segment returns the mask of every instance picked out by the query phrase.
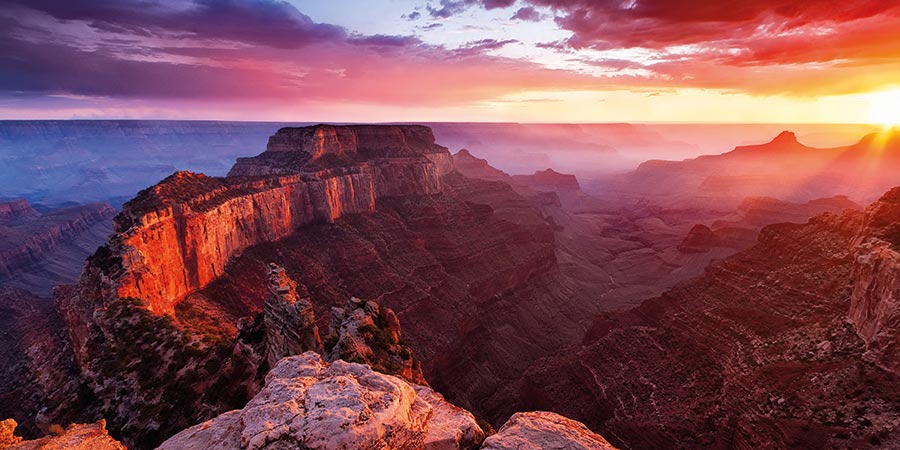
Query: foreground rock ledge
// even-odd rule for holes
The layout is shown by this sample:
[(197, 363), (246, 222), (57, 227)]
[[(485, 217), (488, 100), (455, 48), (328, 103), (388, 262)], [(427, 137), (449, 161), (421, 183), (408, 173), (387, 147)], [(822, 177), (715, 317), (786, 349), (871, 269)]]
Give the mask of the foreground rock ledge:
[(427, 388), (415, 386), (399, 378), (379, 373), (364, 365), (339, 361), (327, 364), (314, 351), (282, 359), (267, 376), (265, 388), (242, 409), (232, 411), (178, 433), (160, 446), (162, 450), (201, 449), (219, 450), (292, 448), (315, 449), (476, 449), (484, 438), (484, 434), (471, 414), (446, 402), (441, 396)]
[(484, 434), (472, 414), (447, 402), (442, 396), (427, 387), (410, 384), (400, 378), (375, 372), (368, 366), (339, 360), (329, 364), (313, 351), (301, 355), (283, 358), (267, 376), (265, 388), (242, 409), (225, 413), (211, 420), (182, 431), (162, 444), (160, 450), (247, 450), (270, 449), (346, 450), (475, 450), (484, 442), (482, 449), (529, 449), (616, 450), (609, 443), (579, 422), (548, 412), (517, 413), (496, 434), (484, 441)]

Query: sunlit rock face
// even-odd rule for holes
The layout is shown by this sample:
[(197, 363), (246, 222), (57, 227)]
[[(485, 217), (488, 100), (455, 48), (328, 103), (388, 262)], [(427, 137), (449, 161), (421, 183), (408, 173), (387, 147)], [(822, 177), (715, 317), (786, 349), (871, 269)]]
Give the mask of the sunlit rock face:
[(440, 192), (440, 176), (452, 171), (452, 159), (447, 148), (436, 144), (430, 127), (407, 125), (390, 126), (380, 125), (363, 125), (343, 126), (319, 125), (310, 127), (292, 128), (283, 128), (270, 138), (266, 151), (256, 157), (240, 158), (229, 173), (229, 177), (250, 176), (265, 176), (312, 172), (323, 169), (357, 166), (362, 173), (372, 179), (377, 195), (382, 196), (404, 195), (414, 191)]
[(36, 450), (40, 449), (53, 450), (126, 450), (125, 446), (108, 435), (105, 421), (101, 420), (92, 424), (72, 424), (59, 434), (32, 440), (25, 440), (13, 434), (17, 423), (11, 419), (0, 422), (0, 450)]
[(367, 366), (341, 361), (326, 364), (318, 354), (310, 352), (281, 360), (266, 377), (266, 386), (242, 409), (223, 414), (211, 420), (178, 433), (160, 446), (162, 450), (206, 449), (210, 450), (296, 448), (315, 449), (392, 449), (403, 450), (440, 449), (476, 449), (485, 436), (471, 414), (448, 403), (428, 388), (412, 385), (399, 378), (375, 372)]
[[(440, 176), (450, 170), (452, 162), (446, 148), (436, 145), (428, 128), (415, 126), (374, 126), (346, 127), (318, 126), (281, 129), (270, 141), (269, 150), (254, 158), (245, 158), (238, 162), (228, 178), (216, 178), (188, 172), (178, 172), (129, 201), (115, 220), (115, 235), (100, 254), (109, 254), (109, 270), (104, 270), (108, 293), (117, 297), (131, 297), (145, 299), (153, 312), (171, 314), (176, 303), (191, 291), (201, 288), (220, 275), (229, 259), (255, 244), (280, 239), (311, 223), (332, 222), (346, 214), (374, 212), (377, 198), (397, 196), (437, 194), (442, 190)], [(258, 168), (265, 166), (267, 170), (244, 170), (248, 164)]]
[(579, 450), (615, 450), (615, 448), (601, 436), (590, 431), (584, 424), (550, 412), (526, 412), (513, 415), (499, 431), (485, 440), (482, 450), (533, 450), (556, 449)]

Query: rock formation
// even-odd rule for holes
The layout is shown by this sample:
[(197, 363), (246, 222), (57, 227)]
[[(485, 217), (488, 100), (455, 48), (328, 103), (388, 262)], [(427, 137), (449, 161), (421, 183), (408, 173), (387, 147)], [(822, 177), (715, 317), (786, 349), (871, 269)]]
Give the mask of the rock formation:
[(575, 175), (559, 173), (549, 168), (542, 171), (537, 171), (531, 175), (516, 175), (512, 177), (513, 181), (526, 185), (535, 190), (540, 191), (550, 191), (564, 193), (577, 193), (581, 191), (580, 186)]
[(265, 357), (270, 367), (274, 367), (275, 363), (286, 356), (296, 355), (309, 351), (322, 352), (322, 344), (315, 321), (315, 316), (312, 304), (307, 293), (302, 294), (298, 293), (297, 283), (289, 278), (282, 267), (272, 262), (269, 267), (269, 278), (271, 294), (264, 305), (263, 318), (266, 346)]
[(0, 287), (0, 379), (0, 417), (10, 417), (20, 422), (19, 431), (23, 437), (35, 437), (45, 434), (52, 423), (66, 423), (75, 412), (86, 405), (78, 396), (79, 380), (63, 318), (50, 299), (38, 297), (22, 289), (6, 287)]
[(886, 194), (877, 202), (868, 208), (863, 227), (867, 231), (856, 238), (859, 244), (853, 254), (855, 258), (851, 273), (853, 282), (849, 315), (849, 319), (865, 342), (869, 351), (880, 365), (900, 376), (900, 310), (897, 305), (900, 300), (900, 219), (900, 188), (895, 188)]
[(413, 355), (408, 345), (401, 340), (400, 322), (393, 310), (381, 307), (375, 302), (362, 300), (352, 296), (344, 308), (333, 307), (328, 350), (326, 357), (329, 361), (343, 360), (365, 364), (380, 372), (397, 375), (416, 384), (427, 385), (420, 363)]
[(486, 450), (527, 449), (615, 450), (606, 440), (587, 429), (583, 424), (552, 413), (536, 412), (516, 414), (494, 435), (485, 440), (485, 435), (472, 414), (447, 402), (442, 396), (427, 387), (414, 385), (395, 377), (379, 373), (364, 365), (342, 361), (325, 363), (317, 353), (310, 352), (282, 359), (266, 377), (266, 385), (243, 409), (227, 412), (209, 421), (184, 430), (163, 443), (159, 450), (249, 450), (283, 448), (301, 448), (313, 450), (353, 449), (432, 450)]
[(317, 353), (310, 352), (281, 360), (266, 377), (266, 385), (243, 409), (225, 413), (210, 421), (187, 429), (170, 438), (160, 446), (161, 450), (205, 449), (209, 450), (281, 448), (338, 449), (476, 449), (484, 438), (484, 434), (472, 415), (447, 403), (437, 394), (424, 387), (416, 387), (396, 377), (381, 374), (364, 365), (337, 361), (326, 364)]
[[(93, 284), (103, 284), (103, 297), (140, 298), (148, 302), (150, 310), (171, 315), (177, 302), (190, 292), (202, 288), (221, 275), (228, 260), (253, 245), (282, 238), (311, 223), (332, 222), (345, 214), (374, 212), (376, 199), (385, 197), (435, 194), (441, 192), (441, 176), (453, 166), (446, 148), (435, 145), (428, 129), (423, 127), (387, 127), (389, 131), (377, 132), (380, 127), (315, 127), (282, 129), (271, 139), (269, 150), (254, 158), (243, 158), (233, 169), (229, 178), (216, 178), (180, 171), (126, 203), (115, 221), (115, 235), (99, 255), (105, 255), (102, 279)], [(297, 158), (298, 164), (289, 164), (280, 158)], [(247, 175), (270, 175), (265, 177), (251, 177)]]
[(70, 283), (77, 280), (83, 261), (95, 248), (104, 242), (111, 229), (111, 219), (115, 214), (115, 210), (107, 204), (94, 204), (57, 209), (40, 214), (24, 199), (0, 203), (0, 283), (28, 289), (41, 295), (49, 295), (53, 286), (57, 284)]
[(604, 438), (590, 431), (584, 424), (553, 413), (545, 412), (515, 413), (498, 432), (486, 439), (481, 450), (539, 450), (556, 449), (579, 450), (616, 450)]
[(25, 440), (13, 434), (17, 424), (14, 420), (9, 419), (0, 422), (0, 450), (126, 450), (126, 447), (108, 435), (104, 419), (92, 424), (72, 424), (57, 435), (53, 435), (33, 440)]
[[(294, 128), (283, 128), (270, 137), (266, 152), (251, 158), (240, 158), (229, 173), (229, 177), (238, 176), (265, 176), (309, 172), (319, 168), (363, 163), (363, 169), (373, 169), (378, 181), (388, 181), (387, 177), (403, 175), (407, 180), (396, 179), (391, 181), (415, 183), (417, 178), (439, 176), (452, 170), (452, 162), (447, 148), (436, 144), (434, 136), (428, 127), (411, 125), (394, 126), (376, 125), (361, 125), (345, 126), (319, 125), (310, 127)], [(392, 189), (390, 183), (378, 183), (385, 194)]]

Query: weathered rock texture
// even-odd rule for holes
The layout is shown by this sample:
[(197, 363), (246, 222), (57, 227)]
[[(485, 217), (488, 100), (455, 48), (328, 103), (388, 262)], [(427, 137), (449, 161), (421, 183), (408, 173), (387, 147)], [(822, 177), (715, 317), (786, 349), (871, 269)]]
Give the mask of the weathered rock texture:
[[(452, 170), (452, 163), (447, 148), (436, 144), (434, 136), (429, 127), (410, 125), (395, 126), (371, 125), (336, 126), (329, 125), (320, 125), (311, 127), (293, 128), (283, 128), (270, 138), (266, 152), (251, 158), (239, 158), (228, 176), (258, 176), (306, 172), (311, 168), (364, 162), (373, 165), (379, 176), (406, 174), (409, 181), (413, 182), (420, 176), (430, 177), (434, 173), (443, 174)], [(378, 167), (393, 159), (399, 159), (404, 167)], [(419, 158), (423, 157), (433, 161), (431, 167)], [(403, 172), (389, 173), (393, 169), (398, 169)]]
[(269, 278), (271, 294), (264, 305), (263, 318), (266, 344), (265, 357), (270, 367), (286, 356), (296, 355), (309, 351), (322, 352), (322, 345), (315, 319), (313, 306), (307, 292), (298, 292), (297, 283), (289, 278), (282, 267), (272, 263), (269, 267)]
[(472, 415), (447, 403), (438, 395), (423, 387), (416, 387), (398, 378), (376, 372), (364, 365), (337, 361), (330, 364), (324, 362), (318, 354), (310, 352), (281, 360), (266, 377), (266, 386), (241, 410), (230, 412), (179, 433), (160, 445), (161, 450), (205, 449), (209, 450), (297, 448), (328, 450), (333, 449), (476, 449), (485, 436)]
[(584, 424), (564, 417), (554, 413), (544, 412), (527, 412), (514, 414), (499, 431), (485, 440), (482, 450), (616, 450), (604, 438), (590, 431)]
[(126, 450), (125, 446), (108, 435), (105, 422), (101, 420), (92, 424), (73, 424), (66, 428), (61, 434), (48, 436), (34, 440), (24, 440), (12, 434), (17, 424), (12, 420), (6, 420), (0, 423), (0, 449), (5, 450)]
[(393, 310), (381, 307), (375, 302), (362, 300), (352, 296), (344, 308), (332, 307), (332, 320), (329, 339), (330, 348), (326, 356), (329, 361), (342, 360), (366, 364), (381, 372), (393, 374), (420, 385), (427, 385), (420, 363), (413, 355), (408, 345), (402, 341), (400, 322)]
[(40, 214), (25, 200), (15, 200), (10, 202), (0, 203), (0, 283), (24, 288), (42, 295), (49, 295), (53, 286), (57, 284), (70, 283), (77, 280), (83, 260), (100, 245), (104, 242), (112, 229), (111, 220), (116, 211), (107, 204), (94, 204), (63, 208)]
[(624, 448), (894, 448), (900, 444), (896, 430), (900, 420), (900, 398), (896, 394), (896, 352), (898, 339), (893, 312), (897, 260), (893, 253), (900, 222), (900, 190), (894, 189), (865, 210), (818, 216), (806, 224), (783, 224), (764, 227), (757, 245), (709, 267), (703, 276), (679, 286), (624, 313), (599, 315), (581, 345), (536, 363), (522, 381), (518, 408), (550, 409), (582, 421)]
[(854, 254), (855, 258), (851, 274), (853, 280), (849, 318), (879, 365), (896, 374), (900, 374), (900, 252), (900, 188), (896, 188), (882, 197), (880, 201), (869, 207), (864, 224), (866, 232), (856, 238), (860, 243)]

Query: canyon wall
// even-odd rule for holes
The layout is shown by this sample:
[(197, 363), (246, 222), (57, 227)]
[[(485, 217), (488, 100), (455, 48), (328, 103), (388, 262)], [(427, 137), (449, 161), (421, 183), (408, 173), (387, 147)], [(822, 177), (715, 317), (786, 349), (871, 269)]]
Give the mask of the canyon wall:
[[(317, 222), (332, 222), (345, 214), (374, 212), (377, 198), (400, 196), (437, 194), (442, 191), (441, 176), (453, 168), (447, 149), (436, 145), (429, 129), (422, 127), (316, 127), (282, 129), (270, 139), (268, 151), (254, 158), (241, 158), (227, 178), (214, 178), (188, 172), (178, 172), (126, 203), (115, 221), (115, 235), (106, 247), (120, 262), (110, 288), (120, 298), (132, 297), (147, 300), (149, 309), (157, 313), (172, 314), (176, 303), (189, 293), (205, 286), (222, 274), (229, 259), (255, 244), (277, 240), (297, 231), (301, 226)], [(335, 160), (346, 156), (352, 156), (352, 160)]]
[(895, 373), (900, 374), (900, 303), (900, 210), (900, 188), (895, 188), (869, 207), (863, 225), (864, 232), (857, 239), (858, 245), (854, 251), (855, 258), (851, 275), (853, 283), (849, 317), (857, 332), (866, 343), (867, 349), (879, 365)]

